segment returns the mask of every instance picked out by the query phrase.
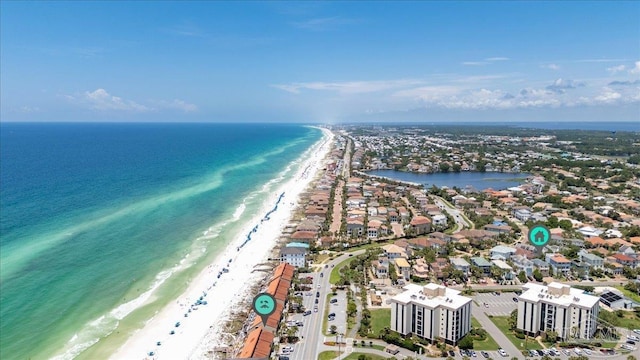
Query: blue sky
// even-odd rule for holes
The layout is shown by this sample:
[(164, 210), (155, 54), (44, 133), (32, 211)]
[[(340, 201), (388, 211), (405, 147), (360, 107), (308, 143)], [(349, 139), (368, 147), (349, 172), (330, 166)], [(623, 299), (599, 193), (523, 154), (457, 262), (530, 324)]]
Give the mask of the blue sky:
[(0, 120), (5, 121), (234, 121), (322, 122), (329, 123), (365, 121), (640, 121), (640, 2), (479, 2), (150, 2), (0, 2)]

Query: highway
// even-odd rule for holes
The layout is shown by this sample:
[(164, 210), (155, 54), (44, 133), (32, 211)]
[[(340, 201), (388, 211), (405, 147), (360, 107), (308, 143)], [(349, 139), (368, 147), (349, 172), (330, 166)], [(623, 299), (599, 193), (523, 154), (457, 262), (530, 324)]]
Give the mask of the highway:
[[(350, 253), (346, 253), (328, 262), (327, 267), (322, 269), (323, 277), (320, 277), (320, 272), (312, 273), (306, 276), (314, 276), (313, 291), (313, 296), (304, 296), (304, 304), (307, 309), (313, 309), (315, 298), (315, 292), (319, 290), (320, 294), (318, 308), (318, 312), (304, 317), (304, 326), (300, 328), (299, 335), (305, 337), (299, 343), (294, 346), (294, 352), (289, 356), (291, 360), (308, 360), (317, 358), (318, 350), (325, 340), (325, 336), (322, 332), (322, 323), (327, 314), (325, 313), (326, 295), (331, 292), (331, 285), (329, 282), (330, 274), (332, 267), (349, 258), (349, 254), (357, 255), (363, 254), (366, 250), (360, 250)], [(346, 306), (346, 304), (340, 304), (340, 306)], [(316, 287), (320, 283), (320, 288)], [(330, 339), (335, 341), (335, 338)]]

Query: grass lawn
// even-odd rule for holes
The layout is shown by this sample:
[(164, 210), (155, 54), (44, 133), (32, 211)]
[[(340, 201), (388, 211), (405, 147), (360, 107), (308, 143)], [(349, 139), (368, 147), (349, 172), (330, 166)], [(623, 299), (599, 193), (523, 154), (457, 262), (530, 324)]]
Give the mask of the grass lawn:
[(318, 264), (322, 263), (330, 257), (328, 254), (318, 254), (315, 260), (315, 263)]
[(517, 338), (513, 332), (509, 328), (508, 319), (510, 318), (507, 316), (494, 316), (490, 318), (492, 321), (519, 350), (532, 349), (543, 349), (543, 346), (534, 339), (529, 338), (526, 342), (525, 339), (521, 339)]
[(318, 356), (318, 360), (330, 360), (334, 359), (338, 357), (338, 351), (322, 351)]
[(382, 329), (386, 327), (390, 327), (391, 313), (391, 309), (374, 309), (370, 310), (371, 316), (371, 329), (373, 334), (377, 335)]
[[(491, 335), (487, 333), (487, 338), (481, 341), (479, 340), (474, 340), (474, 345), (473, 350), (481, 350), (494, 351), (499, 349), (500, 347), (496, 342), (491, 336)], [(481, 328), (481, 326), (476, 319), (472, 317), (471, 323), (473, 328)]]
[(349, 258), (335, 266), (331, 271), (329, 280), (330, 284), (336, 284), (340, 279), (340, 275), (339, 270), (344, 267), (349, 265), (348, 264), (353, 260), (353, 258)]
[(640, 295), (639, 295), (628, 290), (623, 287), (625, 286), (615, 286), (615, 288), (621, 291), (625, 296), (634, 301), (640, 303)]
[(388, 358), (386, 357), (375, 354), (353, 352), (343, 359), (346, 360), (357, 360), (359, 355), (363, 354), (363, 355), (367, 356), (367, 359), (376, 360), (385, 360)]
[(392, 240), (388, 240), (386, 241), (374, 242), (370, 244), (365, 244), (352, 247), (351, 247), (344, 251), (348, 253), (356, 251), (366, 249), (384, 246), (385, 245), (393, 243), (393, 241)]

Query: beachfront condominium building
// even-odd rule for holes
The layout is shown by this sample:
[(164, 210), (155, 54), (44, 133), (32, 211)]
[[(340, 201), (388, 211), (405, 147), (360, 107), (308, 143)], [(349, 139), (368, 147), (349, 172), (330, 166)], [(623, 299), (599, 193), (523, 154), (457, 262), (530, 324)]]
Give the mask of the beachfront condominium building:
[(454, 345), (471, 330), (471, 299), (460, 295), (459, 291), (431, 283), (424, 286), (409, 284), (403, 288), (404, 292), (391, 298), (391, 329), (403, 335), (414, 335), (430, 341), (442, 341)]
[(554, 331), (562, 340), (575, 339), (591, 339), (596, 331), (599, 308), (599, 297), (586, 294), (581, 290), (572, 288), (568, 285), (552, 282), (547, 286), (530, 283), (523, 285), (523, 293), (518, 297), (517, 328), (532, 336), (536, 336), (543, 332)]
[(306, 267), (306, 259), (307, 249), (303, 247), (285, 247), (280, 250), (280, 258), (281, 262), (287, 263), (297, 268), (302, 267)]

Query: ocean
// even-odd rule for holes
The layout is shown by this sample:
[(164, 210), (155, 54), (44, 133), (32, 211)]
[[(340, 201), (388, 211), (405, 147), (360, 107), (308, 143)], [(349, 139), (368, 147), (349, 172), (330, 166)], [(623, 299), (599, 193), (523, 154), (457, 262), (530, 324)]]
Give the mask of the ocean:
[(1, 123), (0, 131), (0, 359), (102, 358), (119, 345), (158, 310), (184, 291), (189, 281), (232, 241), (243, 235), (239, 233), (266, 202), (275, 200), (277, 188), (293, 176), (307, 150), (322, 137), (319, 129), (300, 125), (232, 124), (213, 124), (29, 123)]

